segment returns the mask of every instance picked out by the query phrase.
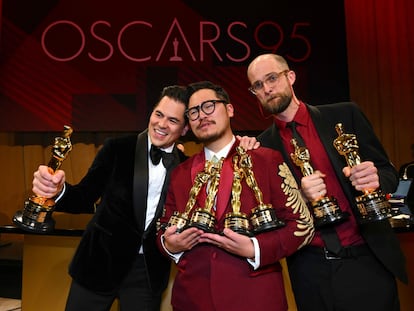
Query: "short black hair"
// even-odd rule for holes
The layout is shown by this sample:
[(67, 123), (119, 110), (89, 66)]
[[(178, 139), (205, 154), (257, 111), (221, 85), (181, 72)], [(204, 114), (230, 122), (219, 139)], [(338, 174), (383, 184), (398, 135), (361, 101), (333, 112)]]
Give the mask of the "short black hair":
[(164, 87), (155, 106), (155, 107), (158, 105), (162, 98), (166, 96), (179, 102), (181, 102), (187, 107), (186, 87), (181, 85), (172, 85)]
[(230, 98), (227, 92), (219, 85), (217, 85), (209, 81), (198, 81), (200, 82), (195, 82), (188, 85), (187, 88), (187, 97), (186, 101), (188, 106), (189, 97), (190, 98), (192, 94), (193, 94), (199, 90), (204, 89), (209, 89), (213, 90), (218, 98), (225, 101), (227, 103), (226, 104), (230, 102)]

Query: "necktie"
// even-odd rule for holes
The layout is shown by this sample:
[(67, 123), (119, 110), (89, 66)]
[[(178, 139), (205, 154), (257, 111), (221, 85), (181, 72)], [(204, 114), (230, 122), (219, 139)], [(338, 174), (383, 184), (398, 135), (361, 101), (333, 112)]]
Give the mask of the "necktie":
[[(334, 227), (335, 226), (325, 226), (327, 227), (323, 227), (320, 229), (321, 235), (321, 237), (325, 244), (326, 249), (335, 254), (339, 254), (342, 248), (338, 235)], [(306, 146), (303, 139), (299, 133), (298, 133), (296, 128), (297, 124), (295, 121), (291, 121), (286, 124), (286, 126), (290, 128), (292, 131), (292, 137), (296, 139), (298, 146), (302, 147), (306, 147)]]
[(160, 148), (153, 145), (151, 145), (150, 152), (150, 156), (151, 160), (154, 165), (158, 165), (162, 158), (164, 167), (169, 168), (173, 162), (174, 158), (172, 153), (168, 153), (164, 151), (163, 152)]
[(286, 126), (290, 128), (292, 132), (292, 137), (296, 139), (298, 146), (303, 147), (305, 146), (304, 140), (303, 139), (299, 133), (297, 131), (296, 127), (297, 125), (295, 121), (291, 121), (286, 124)]

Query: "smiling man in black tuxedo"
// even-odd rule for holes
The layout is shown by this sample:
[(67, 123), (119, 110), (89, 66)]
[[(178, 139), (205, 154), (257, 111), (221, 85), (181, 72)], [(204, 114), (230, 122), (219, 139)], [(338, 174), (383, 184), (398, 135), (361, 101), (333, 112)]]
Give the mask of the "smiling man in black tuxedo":
[[(150, 116), (147, 129), (137, 135), (132, 135), (108, 139), (98, 153), (86, 175), (77, 185), (71, 185), (65, 182), (65, 173), (62, 169), (51, 175), (47, 166), (40, 166), (34, 174), (33, 192), (46, 197), (55, 197), (57, 202), (54, 210), (72, 213), (95, 213), (87, 227), (69, 268), (69, 272), (73, 279), (67, 301), (66, 311), (92, 310), (99, 311), (109, 310), (114, 300), (119, 298), (122, 311), (142, 310), (159, 311), (161, 296), (168, 283), (170, 267), (170, 261), (159, 253), (155, 242), (156, 220), (160, 217), (165, 198), (166, 187), (169, 181), (171, 169), (187, 157), (175, 145), (177, 139), (186, 134), (188, 128), (185, 116), (185, 88), (178, 86), (169, 86), (164, 88)], [(158, 158), (151, 161), (151, 154), (157, 157), (158, 152)], [(101, 202), (94, 208), (99, 198)]]

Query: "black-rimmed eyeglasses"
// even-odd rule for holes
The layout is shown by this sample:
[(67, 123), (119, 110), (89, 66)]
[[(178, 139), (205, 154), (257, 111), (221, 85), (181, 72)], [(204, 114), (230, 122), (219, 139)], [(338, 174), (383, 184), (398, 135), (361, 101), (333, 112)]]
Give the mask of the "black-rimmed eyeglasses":
[(289, 72), (289, 70), (285, 70), (278, 73), (274, 72), (269, 73), (265, 78), (263, 81), (259, 80), (254, 82), (248, 89), (252, 94), (257, 95), (258, 92), (263, 89), (264, 85), (264, 84), (271, 85), (275, 84), (280, 76)]
[(227, 104), (227, 101), (223, 100), (209, 100), (202, 102), (200, 105), (187, 109), (185, 113), (188, 118), (190, 121), (194, 121), (198, 119), (200, 115), (200, 109), (204, 114), (208, 115), (212, 114), (215, 110), (215, 107), (216, 103), (222, 103)]

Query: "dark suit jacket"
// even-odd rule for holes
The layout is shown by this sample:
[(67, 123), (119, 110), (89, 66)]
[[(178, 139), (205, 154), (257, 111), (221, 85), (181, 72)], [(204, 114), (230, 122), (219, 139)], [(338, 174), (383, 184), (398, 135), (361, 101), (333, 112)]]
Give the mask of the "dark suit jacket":
[[(334, 169), (344, 191), (354, 210), (357, 210), (354, 197), (361, 195), (361, 193), (355, 190), (347, 178), (343, 175), (342, 170), (346, 165), (345, 157), (339, 154), (333, 145), (334, 139), (338, 137), (335, 127), (336, 123), (342, 123), (344, 127), (344, 132), (356, 134), (359, 146), (359, 153), (362, 161), (367, 160), (373, 161), (378, 170), (382, 190), (386, 193), (393, 193), (398, 185), (398, 175), (395, 168), (390, 162), (385, 151), (376, 135), (369, 121), (356, 104), (351, 102), (346, 102), (334, 104), (317, 106), (306, 105), (321, 140), (333, 165)], [(377, 257), (392, 274), (404, 282), (407, 282), (407, 276), (405, 268), (405, 259), (396, 236), (393, 231), (388, 220), (387, 220), (360, 225), (360, 231), (363, 237), (371, 249)], [(282, 152), (286, 162), (293, 168), (290, 159), (283, 146), (278, 129), (274, 124), (257, 137), (262, 146), (273, 148)]]
[[(226, 252), (210, 244), (201, 244), (185, 252), (178, 263), (178, 269), (172, 293), (172, 305), (180, 310), (221, 310), (225, 311), (240, 310), (285, 310), (287, 306), (279, 260), (291, 254), (309, 242), (313, 236), (314, 231), (310, 214), (303, 200), (299, 200), (300, 192), (289, 170), (284, 163), (281, 154), (267, 147), (247, 152), (252, 156), (253, 170), (259, 187), (263, 194), (263, 202), (272, 204), (278, 218), (285, 221), (285, 227), (262, 233), (256, 235), (260, 249), (260, 268), (254, 271), (246, 259)], [(172, 174), (173, 181), (169, 187), (165, 208), (165, 215), (159, 220), (162, 224), (167, 223), (174, 211), (184, 212), (195, 176), (203, 170), (205, 161), (204, 150), (178, 166)], [(222, 213), (216, 215), (217, 221), (215, 229), (220, 232), (223, 228), (225, 214), (231, 211), (231, 189), (233, 176), (232, 159), (235, 152), (234, 145), (223, 165), (217, 196), (217, 210), (223, 207)], [(251, 210), (258, 205), (254, 193), (243, 178), (240, 199), (240, 211), (250, 216)], [(202, 187), (194, 208), (204, 207), (206, 188)], [(161, 245), (161, 230), (158, 236), (159, 248), (164, 251)], [(230, 175), (225, 171), (229, 169)]]
[[(154, 219), (148, 229), (144, 232), (148, 187), (148, 162), (147, 129), (140, 134), (108, 139), (98, 153), (84, 178), (76, 185), (68, 185), (64, 196), (56, 203), (56, 210), (72, 213), (94, 212), (94, 204), (100, 197), (100, 202), (93, 217), (87, 226), (69, 268), (70, 275), (80, 284), (91, 290), (101, 292), (111, 292), (116, 290), (130, 269), (142, 244), (144, 250), (145, 262), (152, 288), (154, 293), (161, 293), (167, 286), (169, 277), (170, 261), (161, 255), (156, 245), (156, 222), (161, 214), (164, 203), (171, 169), (167, 174), (162, 193)], [(174, 148), (174, 167), (185, 157), (178, 149)]]

